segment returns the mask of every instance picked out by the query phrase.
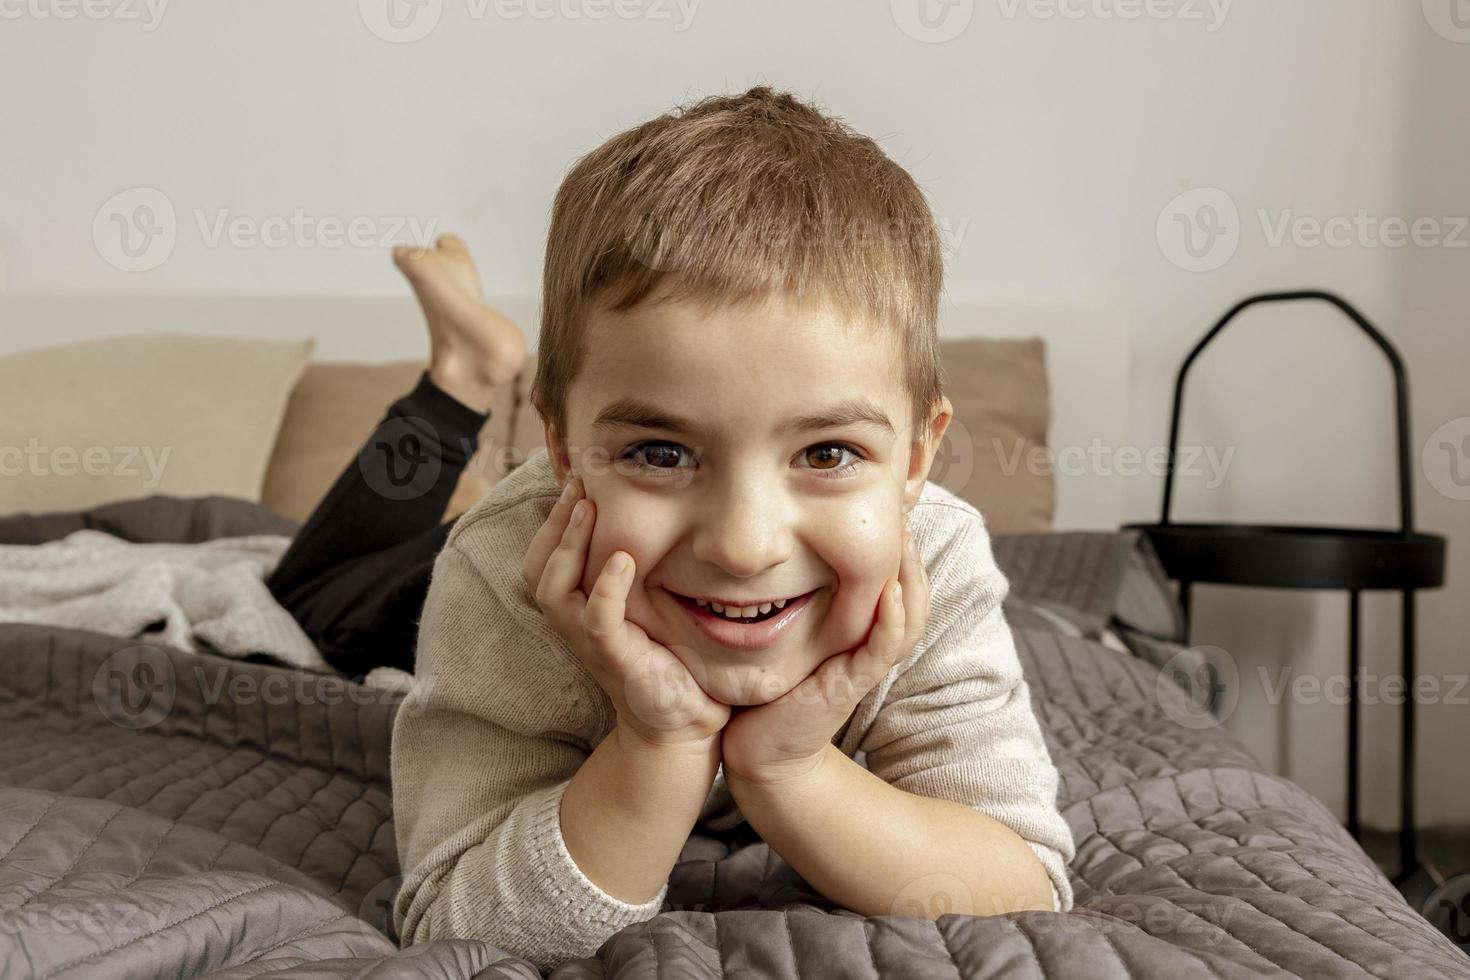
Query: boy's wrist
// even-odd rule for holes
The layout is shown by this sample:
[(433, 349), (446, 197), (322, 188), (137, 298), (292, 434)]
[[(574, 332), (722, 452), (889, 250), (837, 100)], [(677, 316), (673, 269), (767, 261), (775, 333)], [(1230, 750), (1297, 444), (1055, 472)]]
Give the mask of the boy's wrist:
[(763, 764), (749, 771), (725, 765), (726, 780), (734, 793), (737, 784), (755, 791), (774, 789), (791, 784), (807, 781), (816, 776), (832, 753), (843, 754), (835, 745), (829, 743), (811, 756), (788, 760), (779, 764)]
[(713, 758), (717, 764), (720, 757), (720, 745), (723, 732), (719, 731), (707, 736), (696, 736), (685, 739), (672, 738), (662, 739), (645, 735), (619, 718), (610, 736), (617, 739), (620, 751), (642, 757), (705, 759)]

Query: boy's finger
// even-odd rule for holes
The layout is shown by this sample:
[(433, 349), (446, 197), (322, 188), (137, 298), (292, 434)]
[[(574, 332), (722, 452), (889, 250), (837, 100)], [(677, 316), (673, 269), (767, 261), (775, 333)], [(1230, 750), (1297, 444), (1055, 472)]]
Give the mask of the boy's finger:
[(523, 561), (522, 574), (529, 588), (534, 592), (537, 588), (547, 562), (550, 556), (560, 542), (574, 504), (581, 495), (581, 483), (574, 478), (569, 478), (560, 497), (553, 506), (545, 521), (532, 538)]
[(899, 581), (902, 587), (905, 618), (906, 641), (909, 649), (919, 641), (926, 626), (929, 609), (930, 593), (926, 570), (919, 553), (916, 539), (909, 536), (904, 559), (901, 563)]
[(537, 601), (544, 607), (563, 603), (567, 596), (580, 591), (586, 560), (586, 552), (594, 519), (592, 502), (582, 498), (574, 505), (560, 540), (547, 560), (536, 591)]
[(634, 576), (634, 561), (626, 552), (618, 551), (609, 557), (594, 585), (583, 611), (582, 620), (589, 637), (606, 653), (616, 658), (622, 651), (617, 648), (626, 625), (625, 618), (626, 601)]
[(867, 690), (876, 686), (886, 672), (901, 658), (905, 651), (906, 597), (901, 581), (889, 580), (880, 596), (876, 621), (870, 632), (868, 641), (855, 656), (853, 666), (854, 682)]

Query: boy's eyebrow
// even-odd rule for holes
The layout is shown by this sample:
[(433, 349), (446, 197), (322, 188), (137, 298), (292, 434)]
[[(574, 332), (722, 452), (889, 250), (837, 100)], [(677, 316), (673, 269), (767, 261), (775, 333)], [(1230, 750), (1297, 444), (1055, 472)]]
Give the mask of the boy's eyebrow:
[[(886, 413), (867, 398), (853, 397), (839, 402), (826, 409), (791, 419), (782, 426), (782, 431), (805, 431), (860, 425), (882, 430), (891, 435), (897, 431)], [(621, 426), (660, 429), (687, 434), (694, 433), (698, 427), (690, 420), (634, 398), (619, 398), (603, 408), (592, 424), (595, 429), (608, 429)]]
[(622, 426), (670, 430), (685, 433), (693, 431), (693, 423), (679, 416), (664, 412), (656, 407), (633, 398), (619, 398), (603, 408), (591, 425), (596, 429), (608, 429)]
[(895, 427), (885, 412), (869, 400), (862, 397), (853, 397), (842, 401), (822, 411), (793, 419), (784, 428), (789, 431), (800, 431), (844, 427), (852, 425), (864, 425), (883, 430), (891, 435), (895, 433)]

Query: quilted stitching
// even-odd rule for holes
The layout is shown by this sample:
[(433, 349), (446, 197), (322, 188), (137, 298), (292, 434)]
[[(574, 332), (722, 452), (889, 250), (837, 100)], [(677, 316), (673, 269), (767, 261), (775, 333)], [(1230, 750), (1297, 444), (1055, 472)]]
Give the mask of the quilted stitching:
[[(580, 961), (555, 972), (556, 980), (586, 980), (617, 963), (619, 976), (745, 976), (751, 962), (771, 963), (776, 976), (802, 977), (843, 972), (882, 978), (979, 976), (1114, 977), (1207, 975), (1219, 979), (1268, 975), (1442, 977), (1470, 975), (1465, 959), (1407, 907), (1320, 803), (1290, 782), (1263, 772), (1240, 745), (1220, 731), (1189, 730), (1170, 721), (1171, 698), (1181, 698), (1148, 665), (1092, 641), (1016, 629), (1017, 647), (1061, 781), (1060, 804), (1078, 845), (1071, 869), (1078, 908), (1072, 915), (1033, 912), (991, 917), (947, 915), (937, 920), (858, 917), (828, 905), (766, 845), (693, 835), (672, 877), (666, 908), (677, 909), (620, 931), (603, 946), (601, 964)], [(288, 712), (228, 703), (210, 706), (184, 673), (174, 712), (152, 730), (123, 730), (101, 719), (89, 687), (98, 662), (123, 642), (36, 628), (0, 627), (0, 640), (15, 667), (0, 681), (0, 783), (37, 796), (5, 799), (13, 842), (0, 859), (0, 911), (110, 889), (149, 895), (193, 839), (200, 872), (223, 873), (262, 861), (354, 913), (366, 894), (397, 873), (387, 766), (392, 707), (294, 703)], [(313, 969), (297, 945), (319, 950), (347, 941), (331, 932), (352, 918), (320, 908), (257, 952), (274, 976)], [(63, 828), (56, 807), (102, 806), (57, 869), (19, 878), (12, 861)], [(140, 863), (115, 873), (99, 870), (96, 854), (110, 839), (132, 833)], [(463, 962), (501, 976), (532, 976), (528, 966), (480, 943)], [(447, 966), (434, 942), (411, 951), (444, 976), (472, 975)], [(411, 961), (365, 946), (361, 970), (382, 963), (409, 970)], [(143, 834), (134, 823), (141, 818), (162, 822)], [(270, 671), (256, 665), (230, 664), (229, 671)], [(195, 834), (217, 834), (199, 850)]]

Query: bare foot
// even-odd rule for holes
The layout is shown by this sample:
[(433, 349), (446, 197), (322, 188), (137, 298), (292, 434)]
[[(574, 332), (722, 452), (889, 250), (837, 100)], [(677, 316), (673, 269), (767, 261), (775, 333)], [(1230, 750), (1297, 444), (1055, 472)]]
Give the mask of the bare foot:
[(392, 250), (394, 262), (410, 283), (425, 315), (431, 340), (429, 378), (446, 393), (479, 412), (488, 411), (496, 389), (512, 382), (526, 361), (527, 345), (519, 326), (486, 304), (473, 261), (463, 241), (454, 235), (439, 236), (433, 248), (401, 245)]

